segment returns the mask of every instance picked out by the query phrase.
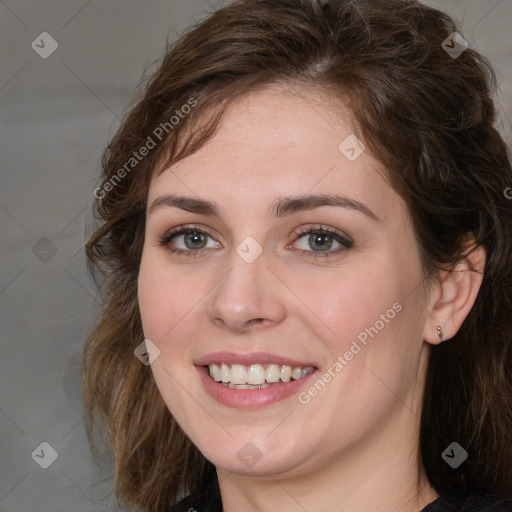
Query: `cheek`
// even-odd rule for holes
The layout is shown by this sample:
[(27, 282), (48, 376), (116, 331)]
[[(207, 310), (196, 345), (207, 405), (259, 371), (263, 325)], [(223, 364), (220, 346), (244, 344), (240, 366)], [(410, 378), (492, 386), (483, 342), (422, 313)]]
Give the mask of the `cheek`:
[(348, 270), (340, 269), (335, 273), (331, 274), (325, 279), (295, 285), (295, 291), (298, 297), (305, 297), (303, 310), (306, 315), (311, 317), (312, 324), (318, 326), (317, 335), (319, 339), (331, 340), (331, 348), (338, 354), (348, 350), (347, 345), (361, 333), (378, 322), (378, 327), (382, 327), (381, 315), (385, 315), (385, 321), (390, 317), (394, 318), (396, 312), (393, 308), (393, 304), (401, 301), (405, 294), (405, 286), (392, 270), (376, 264), (371, 268), (359, 268), (352, 267)]
[(149, 251), (143, 255), (141, 262), (138, 281), (138, 297), (140, 314), (145, 338), (151, 340), (158, 348), (161, 355), (152, 363), (151, 368), (158, 388), (168, 408), (173, 414), (177, 414), (176, 420), (187, 423), (183, 413), (188, 410), (187, 404), (182, 395), (182, 386), (189, 387), (188, 380), (190, 376), (187, 372), (188, 368), (183, 363), (188, 340), (181, 334), (191, 325), (187, 314), (194, 303), (193, 296), (189, 300), (190, 288), (180, 285), (180, 278), (163, 263), (159, 261), (158, 256)]
[[(419, 289), (416, 284), (422, 279), (419, 267), (402, 261), (390, 252), (387, 257), (373, 258), (372, 265), (351, 266), (347, 271), (340, 269), (325, 281), (309, 284), (310, 294), (306, 302), (315, 315), (303, 310), (313, 319), (311, 325), (317, 325), (316, 337), (322, 340), (328, 351), (328, 366), (339, 362), (333, 370), (336, 376), (336, 382), (332, 387), (334, 401), (334, 390), (343, 388), (345, 393), (349, 388), (359, 394), (368, 392), (367, 399), (371, 401), (375, 394), (375, 386), (382, 387), (367, 367), (383, 375), (393, 375), (390, 384), (399, 386), (415, 356), (415, 350), (421, 346), (410, 342), (418, 337), (417, 323), (421, 321), (421, 305), (418, 299)], [(307, 289), (304, 285), (297, 293), (305, 294)]]
[[(162, 355), (183, 353), (190, 344), (190, 333), (197, 329), (197, 315), (200, 308), (204, 307), (202, 300), (208, 290), (208, 285), (200, 275), (189, 272), (185, 274), (179, 267), (171, 267), (159, 254), (150, 251), (142, 256), (138, 282), (138, 299), (144, 335), (158, 346)], [(167, 358), (172, 362), (176, 358)]]
[(172, 276), (168, 269), (167, 270), (150, 254), (143, 254), (140, 267), (138, 282), (138, 297), (140, 313), (145, 336), (160, 346), (166, 332), (170, 330), (186, 304), (184, 295), (188, 290), (180, 290), (178, 282)]

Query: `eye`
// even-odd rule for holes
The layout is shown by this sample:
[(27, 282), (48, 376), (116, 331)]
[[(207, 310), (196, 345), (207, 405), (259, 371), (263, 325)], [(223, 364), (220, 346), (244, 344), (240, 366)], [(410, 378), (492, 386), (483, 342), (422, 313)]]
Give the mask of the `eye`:
[[(288, 244), (287, 248), (291, 247), (299, 240), (314, 250), (302, 249), (299, 248), (298, 252), (303, 255), (314, 258), (323, 257), (329, 257), (333, 255), (341, 253), (348, 249), (352, 248), (353, 242), (348, 236), (331, 229), (319, 225), (315, 226), (306, 226), (298, 229), (294, 233), (297, 237), (292, 244)], [(208, 246), (208, 238), (213, 238), (207, 232), (194, 225), (190, 226), (179, 226), (167, 232), (158, 243), (172, 254), (192, 256), (196, 256), (205, 249), (219, 247), (216, 242), (212, 245)], [(333, 244), (338, 244), (338, 249), (332, 250)]]
[[(207, 246), (207, 238), (212, 238), (209, 234), (196, 226), (180, 226), (167, 232), (162, 238), (159, 243), (163, 246), (172, 254), (185, 254), (195, 256), (200, 251), (206, 248), (213, 248)], [(182, 242), (178, 243), (177, 242), (178, 248), (172, 247), (171, 242), (182, 238)]]
[[(300, 253), (314, 258), (323, 257), (328, 257), (345, 251), (353, 247), (353, 241), (347, 236), (335, 230), (318, 225), (314, 227), (308, 226), (299, 229), (294, 233), (298, 236), (295, 241), (299, 240), (303, 242), (303, 246), (313, 248), (313, 250), (303, 249), (299, 249)], [(331, 250), (334, 243), (339, 245), (337, 250)]]

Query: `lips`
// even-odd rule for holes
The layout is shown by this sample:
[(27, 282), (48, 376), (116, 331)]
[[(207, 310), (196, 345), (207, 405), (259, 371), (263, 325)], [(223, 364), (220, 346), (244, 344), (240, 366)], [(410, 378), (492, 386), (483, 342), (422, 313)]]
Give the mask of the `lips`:
[[(302, 361), (268, 353), (239, 354), (230, 352), (218, 352), (207, 355), (196, 360), (195, 364), (205, 389), (214, 399), (222, 404), (238, 408), (251, 408), (260, 407), (274, 403), (298, 392), (318, 369), (316, 365), (308, 361)], [(289, 374), (295, 372), (295, 378)]]

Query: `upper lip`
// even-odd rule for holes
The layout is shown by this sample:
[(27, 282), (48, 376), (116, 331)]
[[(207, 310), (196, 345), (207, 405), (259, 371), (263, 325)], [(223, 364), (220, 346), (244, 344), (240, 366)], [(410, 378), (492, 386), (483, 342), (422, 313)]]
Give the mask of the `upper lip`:
[(274, 354), (259, 352), (241, 354), (227, 351), (222, 351), (220, 352), (210, 353), (196, 360), (194, 365), (201, 366), (206, 366), (210, 364), (218, 364), (222, 363), (231, 364), (238, 364), (246, 366), (253, 364), (259, 364), (263, 365), (270, 364), (286, 365), (294, 367), (316, 367), (316, 365), (310, 362), (300, 361)]

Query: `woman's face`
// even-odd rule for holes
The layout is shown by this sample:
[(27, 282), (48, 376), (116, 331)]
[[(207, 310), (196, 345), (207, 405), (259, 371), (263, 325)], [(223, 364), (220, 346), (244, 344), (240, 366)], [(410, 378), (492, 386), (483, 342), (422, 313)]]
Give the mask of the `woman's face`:
[[(218, 132), (202, 149), (154, 177), (149, 192), (145, 241), (140, 270), (138, 297), (145, 336), (161, 351), (151, 367), (157, 385), (168, 408), (191, 440), (217, 468), (248, 475), (292, 475), (325, 468), (371, 449), (376, 454), (417, 443), (417, 425), (428, 352), (422, 336), (427, 320), (427, 301), (414, 234), (403, 200), (384, 180), (382, 167), (369, 151), (357, 145), (347, 112), (339, 105), (336, 118), (329, 113), (327, 100), (312, 92), (286, 93), (274, 87), (249, 95), (233, 104)], [(179, 226), (190, 228), (190, 232), (171, 234)], [(176, 200), (179, 195), (189, 198), (188, 202)]]

